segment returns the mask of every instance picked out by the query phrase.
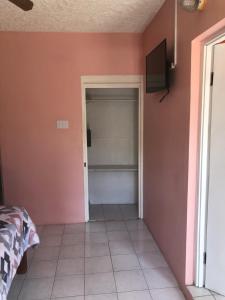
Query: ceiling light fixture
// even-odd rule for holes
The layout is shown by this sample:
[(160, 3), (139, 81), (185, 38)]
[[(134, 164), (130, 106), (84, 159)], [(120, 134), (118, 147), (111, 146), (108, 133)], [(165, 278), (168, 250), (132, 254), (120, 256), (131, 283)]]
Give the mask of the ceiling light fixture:
[(185, 10), (193, 12), (191, 11), (201, 11), (205, 8), (207, 0), (180, 0), (181, 5)]

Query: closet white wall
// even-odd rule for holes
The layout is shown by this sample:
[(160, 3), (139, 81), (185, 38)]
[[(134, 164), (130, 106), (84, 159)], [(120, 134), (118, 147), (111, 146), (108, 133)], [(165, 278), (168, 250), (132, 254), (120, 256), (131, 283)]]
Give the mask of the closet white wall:
[(137, 203), (138, 199), (138, 89), (130, 88), (123, 89), (115, 88), (101, 88), (93, 89), (91, 88), (86, 90), (87, 108), (87, 126), (91, 129), (92, 135), (92, 146), (88, 148), (88, 161), (89, 193), (89, 200), (91, 204), (130, 204)]

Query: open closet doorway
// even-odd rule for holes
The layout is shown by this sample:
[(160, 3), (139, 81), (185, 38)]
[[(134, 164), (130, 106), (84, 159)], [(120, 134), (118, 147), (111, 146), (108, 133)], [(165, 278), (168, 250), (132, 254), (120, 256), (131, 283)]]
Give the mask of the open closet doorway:
[(142, 76), (95, 76), (93, 77), (82, 77), (83, 113), (84, 166), (85, 214), (86, 221), (103, 221), (126, 220), (141, 218), (143, 214), (142, 183), (142, 119)]

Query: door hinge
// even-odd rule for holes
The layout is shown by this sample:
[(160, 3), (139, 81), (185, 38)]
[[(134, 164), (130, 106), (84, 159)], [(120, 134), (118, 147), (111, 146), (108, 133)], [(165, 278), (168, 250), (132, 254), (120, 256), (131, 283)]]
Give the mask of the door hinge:
[(211, 72), (210, 85), (211, 86), (213, 86), (214, 80), (214, 72)]
[(203, 263), (206, 265), (207, 258), (207, 254), (208, 253), (204, 252), (203, 257)]
[(84, 161), (84, 167), (88, 166), (87, 165), (86, 161), (85, 163)]

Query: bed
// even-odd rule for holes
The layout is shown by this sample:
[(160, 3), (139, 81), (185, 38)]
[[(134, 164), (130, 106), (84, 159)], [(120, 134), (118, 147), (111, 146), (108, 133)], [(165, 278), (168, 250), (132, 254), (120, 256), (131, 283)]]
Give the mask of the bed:
[(26, 252), (29, 248), (39, 244), (39, 238), (34, 224), (29, 216), (27, 212), (24, 208), (0, 206), (0, 300), (6, 300), (11, 284), (18, 270), (21, 272), (26, 272)]

